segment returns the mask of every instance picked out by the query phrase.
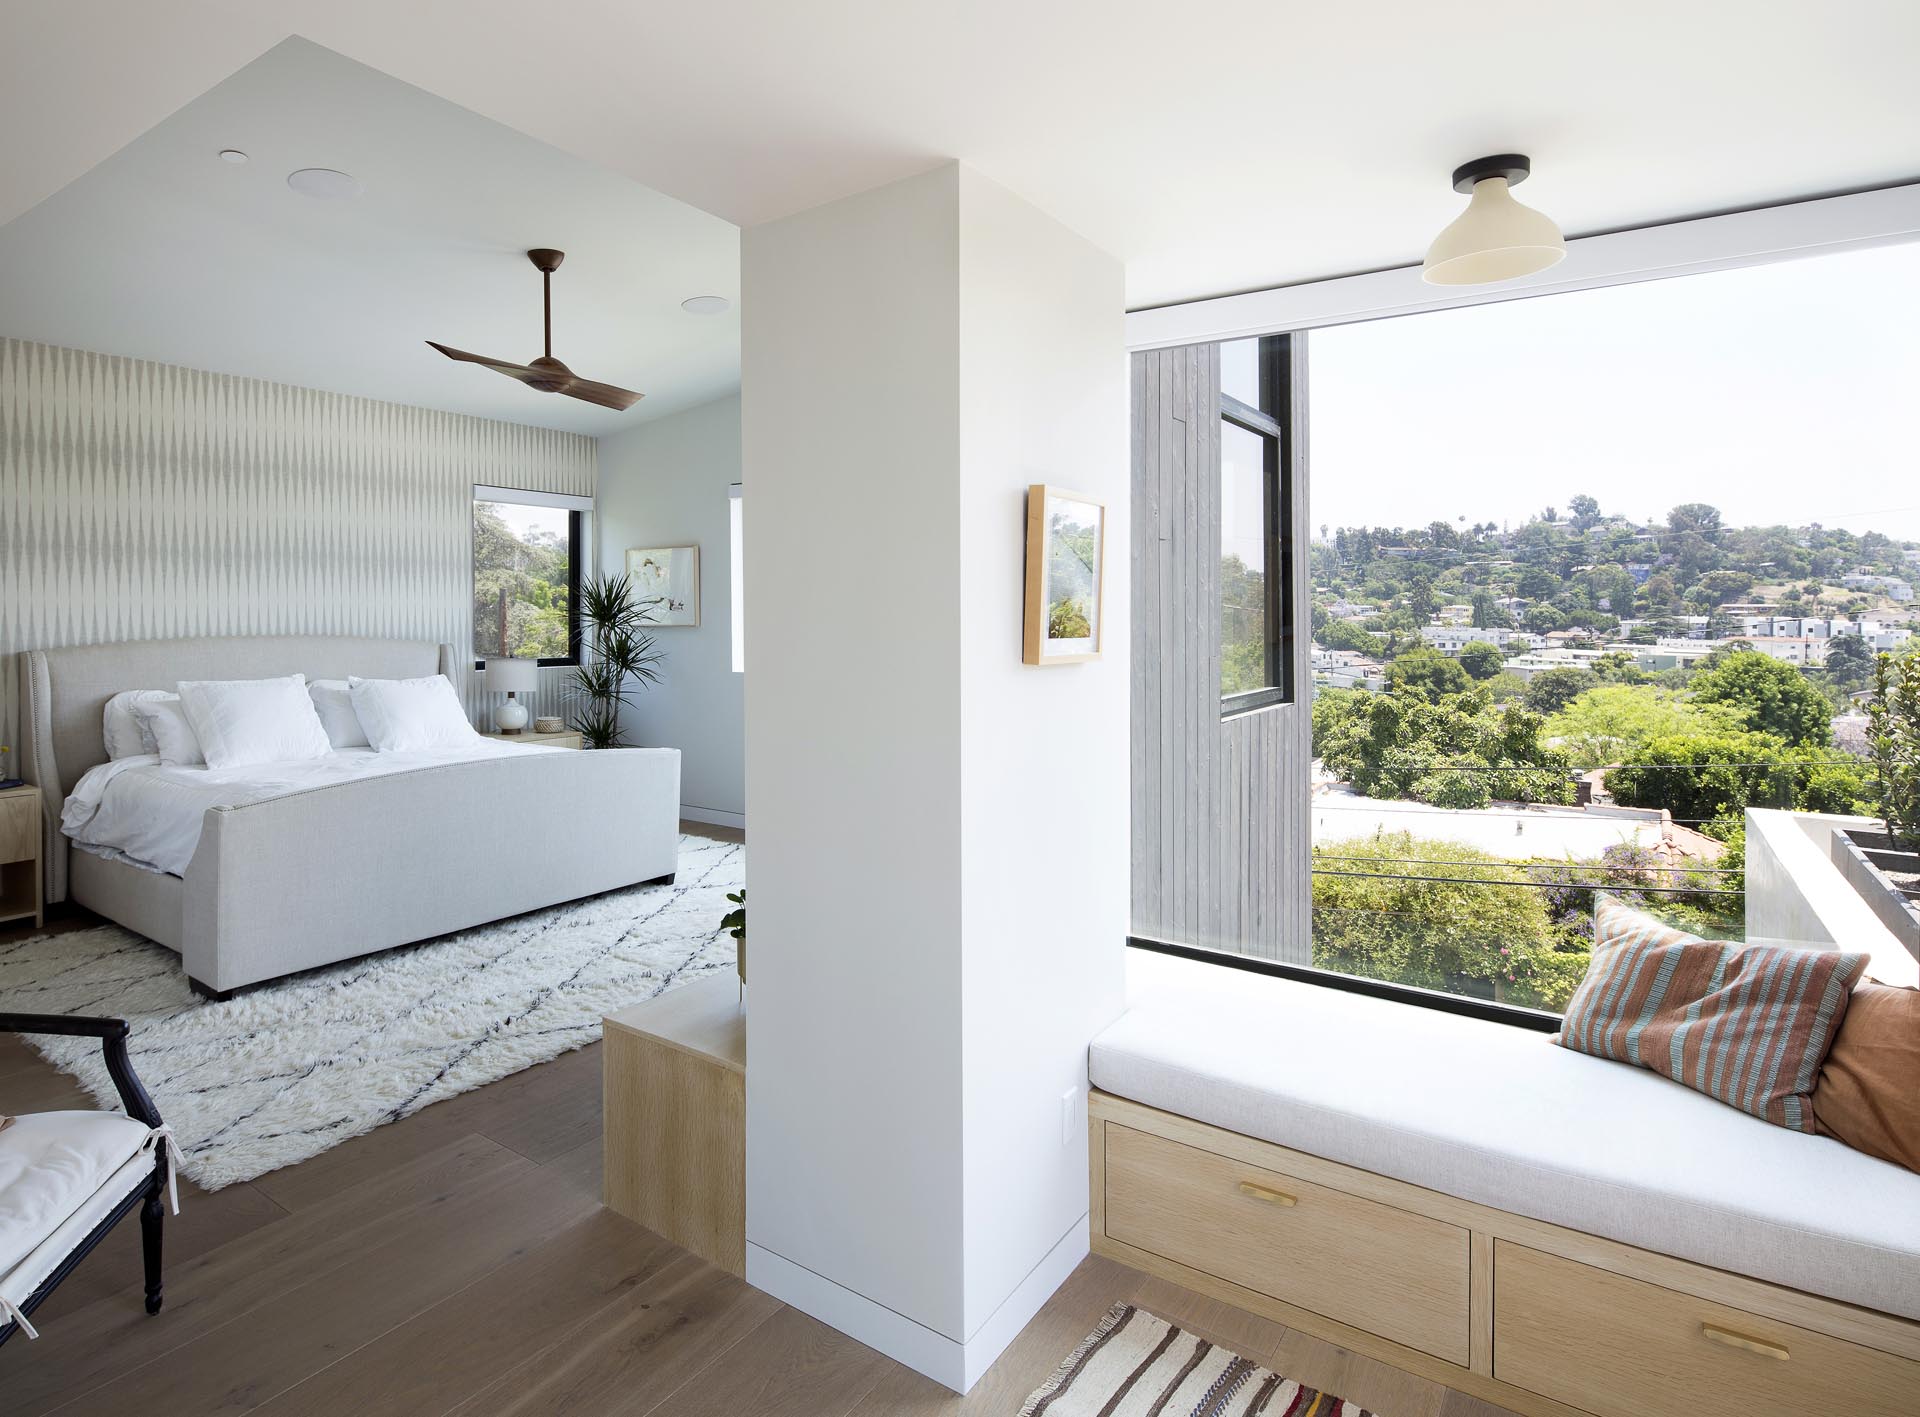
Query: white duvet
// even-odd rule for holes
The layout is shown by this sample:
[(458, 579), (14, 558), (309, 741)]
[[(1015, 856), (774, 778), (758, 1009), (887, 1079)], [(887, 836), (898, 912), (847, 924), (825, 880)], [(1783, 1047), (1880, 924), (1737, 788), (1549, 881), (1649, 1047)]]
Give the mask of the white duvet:
[(84, 774), (62, 808), (61, 829), (79, 847), (159, 872), (182, 876), (198, 844), (206, 811), (213, 807), (242, 805), (336, 783), (519, 753), (567, 751), (542, 745), (505, 743), (476, 736), (473, 747), (456, 750), (381, 753), (368, 748), (339, 749), (319, 758), (223, 769), (163, 766), (155, 755), (138, 755), (103, 763)]

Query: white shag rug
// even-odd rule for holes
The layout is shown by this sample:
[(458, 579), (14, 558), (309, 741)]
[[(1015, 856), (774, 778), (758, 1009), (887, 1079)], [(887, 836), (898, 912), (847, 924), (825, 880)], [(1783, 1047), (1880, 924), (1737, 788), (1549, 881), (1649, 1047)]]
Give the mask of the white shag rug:
[[(743, 845), (683, 835), (675, 884), (629, 888), (264, 984), (217, 1004), (192, 994), (176, 953), (117, 926), (38, 937), (0, 947), (0, 1010), (127, 1018), (133, 1066), (183, 1149), (185, 1175), (210, 1190), (306, 1159), (352, 1137), (599, 1039), (602, 1017), (704, 975), (734, 968), (734, 944), (718, 923), (731, 907), (723, 897), (744, 883)], [(120, 1107), (97, 1040), (32, 1036), (29, 1042), (106, 1106)]]

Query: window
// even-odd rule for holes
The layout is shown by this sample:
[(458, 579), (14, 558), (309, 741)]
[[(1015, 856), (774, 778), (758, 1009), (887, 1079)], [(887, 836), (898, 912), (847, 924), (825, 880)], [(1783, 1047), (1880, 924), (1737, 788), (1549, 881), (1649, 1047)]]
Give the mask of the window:
[[(1871, 695), (1874, 654), (1920, 645), (1920, 498), (1912, 497), (1910, 399), (1920, 360), (1903, 315), (1920, 299), (1920, 244), (1903, 244), (1316, 328), (1282, 343), (1278, 364), (1250, 339), (1221, 344), (1222, 704), (1263, 686), (1258, 579), (1276, 565), (1255, 531), (1287, 497), (1286, 468), (1299, 466), (1312, 491), (1300, 631), (1311, 634), (1311, 783), (1276, 792), (1282, 773), (1253, 736), (1207, 740), (1189, 717), (1164, 729), (1136, 770), (1135, 823), (1171, 820), (1180, 830), (1159, 866), (1136, 850), (1134, 922), (1140, 944), (1549, 1029), (1588, 972), (1597, 900), (1608, 896), (1700, 936), (1733, 941), (1777, 932), (1797, 900), (1851, 889), (1830, 865), (1816, 814), (1874, 815), (1879, 789), (1859, 700)], [(1865, 943), (1877, 971), (1909, 983), (1916, 966), (1889, 936)], [(1313, 369), (1302, 425), (1274, 420), (1276, 374), (1302, 388)], [(1311, 424), (1311, 463), (1278, 455)], [(1776, 844), (1810, 835), (1823, 850), (1788, 856)]]
[(590, 499), (477, 486), (473, 506), (473, 640), (476, 659), (502, 655), (537, 659), (544, 664), (566, 665), (578, 663), (578, 628), (575, 612), (579, 586), (582, 514), (591, 504)]
[(1291, 699), (1289, 572), (1283, 529), (1288, 499), (1281, 417), (1289, 339), (1283, 336), (1231, 342), (1220, 346), (1220, 689), (1223, 714), (1235, 714)]
[(730, 617), (731, 668), (734, 673), (744, 673), (744, 589), (743, 558), (744, 544), (742, 484), (732, 484), (729, 489)]

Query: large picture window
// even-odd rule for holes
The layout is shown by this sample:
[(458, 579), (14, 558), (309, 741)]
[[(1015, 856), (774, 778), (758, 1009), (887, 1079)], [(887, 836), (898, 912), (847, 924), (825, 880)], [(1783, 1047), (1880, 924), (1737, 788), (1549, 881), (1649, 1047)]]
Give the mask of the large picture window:
[(1283, 424), (1288, 338), (1277, 336), (1226, 343), (1220, 347), (1220, 645), (1222, 713), (1232, 714), (1291, 700), (1289, 581), (1284, 529), (1288, 494)]
[(566, 665), (578, 663), (577, 604), (582, 513), (575, 498), (519, 494), (531, 500), (513, 500), (515, 494), (500, 489), (477, 488), (473, 508), (473, 642), (477, 660), (496, 655), (537, 659), (541, 664)]

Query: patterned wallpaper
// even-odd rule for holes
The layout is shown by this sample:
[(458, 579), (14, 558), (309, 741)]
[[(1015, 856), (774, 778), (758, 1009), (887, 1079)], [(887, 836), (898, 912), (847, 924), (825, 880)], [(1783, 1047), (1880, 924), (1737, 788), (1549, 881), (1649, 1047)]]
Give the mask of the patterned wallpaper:
[[(21, 649), (170, 636), (329, 633), (433, 639), (454, 643), (470, 663), (471, 489), (476, 484), (592, 496), (596, 485), (597, 443), (590, 437), (10, 339), (0, 339), (0, 655), (0, 742), (18, 745), (17, 674), (10, 656)], [(559, 714), (559, 670), (549, 669), (535, 711)], [(477, 690), (469, 674), (468, 708), (483, 724), (495, 700)]]

